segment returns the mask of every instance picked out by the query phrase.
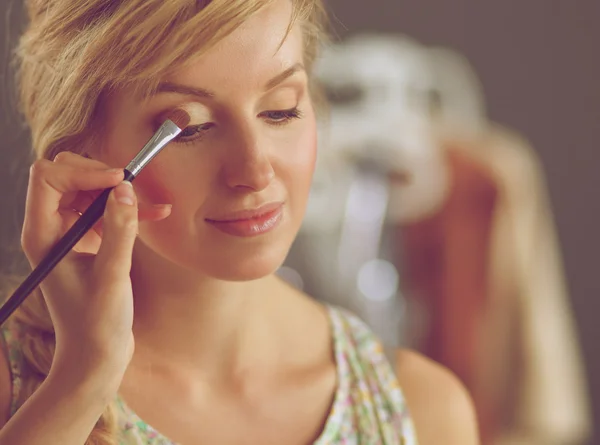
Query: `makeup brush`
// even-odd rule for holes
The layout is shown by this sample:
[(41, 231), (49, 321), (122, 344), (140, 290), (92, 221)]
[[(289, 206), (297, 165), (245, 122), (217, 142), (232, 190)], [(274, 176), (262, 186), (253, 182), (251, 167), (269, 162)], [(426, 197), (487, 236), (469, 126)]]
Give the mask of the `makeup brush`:
[[(74, 224), (34, 269), (12, 295), (0, 308), (0, 326), (4, 323), (8, 318), (26, 298), (43, 280), (54, 268), (60, 261), (97, 222), (103, 215), (108, 198), (112, 188), (107, 188), (99, 195)], [(133, 181), (142, 169), (173, 139), (188, 125), (191, 119), (190, 112), (186, 107), (180, 107), (167, 115), (165, 121), (128, 165), (124, 168), (124, 180)]]

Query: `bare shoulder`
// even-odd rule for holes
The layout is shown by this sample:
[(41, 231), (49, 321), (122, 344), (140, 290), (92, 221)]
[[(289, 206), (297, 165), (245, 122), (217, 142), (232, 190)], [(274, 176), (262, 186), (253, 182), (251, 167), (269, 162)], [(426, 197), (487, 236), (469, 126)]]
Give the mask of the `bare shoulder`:
[(464, 386), (449, 370), (418, 353), (406, 350), (398, 350), (396, 354), (396, 367), (398, 379), (406, 399), (413, 420), (420, 445), (430, 445), (443, 443), (450, 445), (478, 445), (479, 441), (476, 418), (471, 398)]

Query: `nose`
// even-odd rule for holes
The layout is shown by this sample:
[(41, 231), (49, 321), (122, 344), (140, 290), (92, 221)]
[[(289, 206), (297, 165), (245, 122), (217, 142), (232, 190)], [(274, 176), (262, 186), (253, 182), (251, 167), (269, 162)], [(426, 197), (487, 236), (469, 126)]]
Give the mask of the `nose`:
[(230, 188), (239, 190), (260, 191), (264, 189), (271, 183), (275, 176), (275, 174), (268, 151), (268, 147), (261, 143), (257, 129), (247, 128), (242, 129), (238, 129), (236, 137), (232, 137), (230, 148), (226, 150), (225, 157), (223, 164), (223, 172), (226, 185)]

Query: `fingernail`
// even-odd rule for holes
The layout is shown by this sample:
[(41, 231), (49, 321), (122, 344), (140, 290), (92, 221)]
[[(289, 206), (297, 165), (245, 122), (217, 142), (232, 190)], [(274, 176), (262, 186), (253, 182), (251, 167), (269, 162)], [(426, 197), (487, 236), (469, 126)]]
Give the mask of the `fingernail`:
[(110, 174), (123, 173), (123, 169), (117, 168), (112, 168), (105, 171)]
[(168, 209), (172, 208), (172, 204), (153, 204), (152, 206), (155, 208), (159, 209), (168, 208)]
[(129, 181), (122, 181), (115, 189), (115, 198), (119, 203), (128, 205), (133, 206), (135, 203), (135, 194), (132, 185)]

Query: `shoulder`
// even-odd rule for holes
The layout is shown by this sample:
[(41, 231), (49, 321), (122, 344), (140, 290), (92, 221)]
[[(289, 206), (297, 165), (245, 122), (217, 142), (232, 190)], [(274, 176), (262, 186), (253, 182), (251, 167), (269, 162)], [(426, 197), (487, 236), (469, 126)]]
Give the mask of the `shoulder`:
[(396, 355), (396, 373), (410, 412), (420, 444), (425, 445), (444, 443), (450, 444), (473, 445), (479, 444), (476, 418), (472, 401), (467, 391), (460, 381), (449, 370), (417, 353), (406, 350), (397, 350)]

